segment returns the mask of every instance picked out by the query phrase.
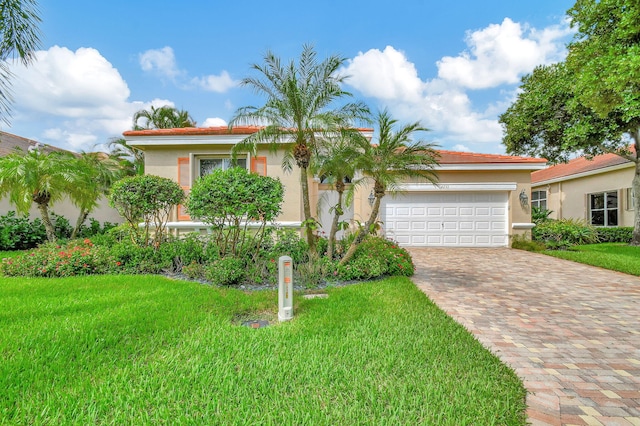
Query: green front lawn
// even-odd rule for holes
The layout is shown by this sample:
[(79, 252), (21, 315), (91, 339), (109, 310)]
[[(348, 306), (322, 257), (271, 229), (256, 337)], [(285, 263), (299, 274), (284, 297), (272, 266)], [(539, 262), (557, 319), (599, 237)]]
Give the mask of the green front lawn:
[(0, 420), (13, 424), (97, 424), (313, 424), (354, 425), (359, 424), (524, 425), (525, 389), (514, 373), (480, 345), (464, 328), (450, 319), (405, 277), (329, 289), (329, 298), (305, 300), (296, 295), (295, 318), (290, 322), (254, 329), (237, 325), (239, 318), (272, 318), (277, 308), (277, 293), (270, 291), (248, 293), (151, 276), (106, 276), (52, 279), (3, 278), (0, 287)]
[(544, 253), (552, 256), (577, 262), (600, 267), (633, 275), (640, 276), (640, 247), (616, 243), (606, 243), (602, 244), (597, 244), (577, 246), (568, 251), (554, 250), (545, 251)]

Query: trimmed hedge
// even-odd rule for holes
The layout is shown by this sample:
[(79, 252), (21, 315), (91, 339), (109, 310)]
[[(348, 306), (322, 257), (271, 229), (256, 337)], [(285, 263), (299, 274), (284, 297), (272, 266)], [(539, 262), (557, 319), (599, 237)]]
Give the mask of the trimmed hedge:
[(630, 243), (632, 239), (633, 227), (609, 227), (605, 228), (596, 228), (596, 230), (599, 242), (604, 243)]

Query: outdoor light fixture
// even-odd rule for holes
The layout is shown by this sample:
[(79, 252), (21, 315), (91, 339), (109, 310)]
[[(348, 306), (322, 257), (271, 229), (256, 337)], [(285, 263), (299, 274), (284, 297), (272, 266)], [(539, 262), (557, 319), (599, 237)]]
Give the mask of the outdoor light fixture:
[(520, 192), (519, 197), (519, 199), (522, 206), (524, 207), (528, 206), (528, 200), (529, 202), (528, 196), (525, 191), (524, 189)]
[(374, 191), (371, 191), (367, 199), (370, 206), (373, 206), (375, 200), (375, 196), (373, 192)]

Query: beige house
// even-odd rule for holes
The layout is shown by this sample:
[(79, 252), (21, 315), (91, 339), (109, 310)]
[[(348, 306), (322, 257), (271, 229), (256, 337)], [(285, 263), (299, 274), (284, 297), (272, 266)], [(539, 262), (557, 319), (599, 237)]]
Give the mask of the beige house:
[(550, 217), (554, 219), (579, 219), (596, 226), (634, 226), (634, 203), (631, 186), (635, 171), (635, 163), (614, 154), (605, 154), (589, 159), (582, 157), (532, 173), (532, 205), (552, 211)]
[[(422, 181), (405, 182), (400, 193), (384, 197), (379, 219), (385, 235), (406, 246), (460, 246), (483, 247), (509, 246), (509, 235), (521, 234), (532, 228), (529, 205), (531, 172), (546, 167), (546, 161), (542, 159), (445, 151), (441, 151), (438, 168), (439, 184), (435, 185)], [(194, 181), (213, 169), (231, 167), (230, 154), (232, 147), (248, 135), (258, 131), (259, 127), (237, 127), (230, 131), (227, 127), (127, 131), (123, 134), (129, 145), (145, 152), (145, 173), (174, 179), (188, 192)], [(286, 174), (282, 169), (282, 155), (270, 153), (266, 148), (253, 156), (247, 153), (240, 156), (239, 165), (257, 173), (279, 178), (285, 187), (283, 210), (278, 220), (279, 225), (299, 228), (303, 219), (303, 212), (298, 170)], [(319, 210), (318, 218), (325, 233), (330, 222), (328, 210), (332, 203), (332, 190), (316, 178), (309, 178), (311, 201)], [(344, 217), (349, 220), (363, 222), (367, 220), (371, 209), (370, 201), (371, 187), (361, 186), (356, 189), (353, 203)], [(175, 230), (193, 231), (207, 229), (205, 224), (193, 221), (182, 207), (173, 213), (169, 227)], [(359, 129), (370, 140), (374, 129)]]
[[(5, 156), (16, 151), (17, 148), (24, 152), (37, 148), (45, 152), (65, 152), (65, 150), (49, 145), (42, 144), (33, 140), (4, 132), (0, 132), (0, 156)], [(88, 216), (102, 222), (121, 223), (123, 220), (117, 211), (109, 206), (107, 199), (101, 199), (98, 207)], [(66, 198), (52, 205), (51, 211), (57, 214), (65, 217), (74, 225), (79, 215), (79, 209), (75, 206)], [(9, 203), (8, 197), (0, 199), (0, 215), (5, 215), (10, 211), (15, 211), (15, 207)], [(40, 213), (34, 203), (29, 213), (30, 218), (40, 218)]]

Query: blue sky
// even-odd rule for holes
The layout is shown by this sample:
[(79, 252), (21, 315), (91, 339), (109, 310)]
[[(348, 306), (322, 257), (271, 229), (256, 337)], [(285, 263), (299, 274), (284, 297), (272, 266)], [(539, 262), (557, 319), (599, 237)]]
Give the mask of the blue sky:
[(131, 119), (136, 110), (167, 104), (189, 111), (200, 126), (225, 125), (238, 107), (249, 105), (260, 106), (265, 99), (255, 96), (249, 88), (239, 86), (237, 81), (251, 74), (250, 64), (260, 62), (268, 49), (284, 60), (296, 59), (305, 43), (314, 45), (321, 58), (336, 53), (348, 59), (344, 71), (351, 76), (344, 87), (375, 110), (386, 108), (402, 122), (419, 121), (432, 130), (422, 137), (446, 149), (491, 153), (504, 153), (497, 118), (514, 100), (520, 78), (538, 65), (564, 59), (566, 42), (572, 37), (564, 15), (573, 0), (541, 0), (534, 2), (506, 0), (460, 0), (456, 2), (410, 1), (386, 2), (374, 0), (304, 2), (300, 1), (167, 1), (163, 0), (107, 1), (40, 0), (43, 44), (36, 63), (27, 69), (15, 64), (14, 103), (11, 125), (1, 124), (0, 129), (67, 149), (88, 151), (103, 148), (105, 143), (132, 127)]

